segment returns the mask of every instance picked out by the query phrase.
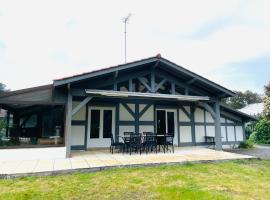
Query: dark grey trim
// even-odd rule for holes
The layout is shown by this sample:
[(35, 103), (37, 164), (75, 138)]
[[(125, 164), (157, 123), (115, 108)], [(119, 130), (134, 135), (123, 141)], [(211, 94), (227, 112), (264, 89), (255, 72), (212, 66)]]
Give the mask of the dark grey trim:
[(74, 126), (85, 126), (85, 120), (72, 120), (71, 125)]
[(85, 131), (84, 146), (85, 150), (87, 150), (87, 141), (88, 137), (87, 139), (88, 127), (88, 118), (89, 108), (89, 104), (86, 105), (85, 120), (86, 118), (85, 123)]
[(179, 105), (179, 107), (186, 115), (190, 120), (191, 118), (191, 114), (189, 113), (188, 112), (184, 107), (183, 105)]
[(177, 137), (178, 141), (178, 146), (180, 146), (180, 134), (179, 121), (179, 109), (177, 109), (177, 133), (178, 139)]
[(149, 126), (147, 125), (151, 126), (149, 125), (154, 126), (155, 124), (155, 122), (153, 121), (139, 121), (139, 125), (142, 125)]
[(139, 105), (137, 102), (135, 105), (135, 133), (139, 133)]
[(135, 121), (119, 121), (119, 125), (135, 125)]
[(195, 144), (191, 142), (184, 142), (179, 144), (181, 145), (179, 146), (195, 146)]
[(71, 150), (85, 150), (85, 145), (72, 145), (71, 148)]
[(151, 88), (145, 81), (145, 80), (140, 77), (136, 78), (142, 83), (145, 88), (148, 88), (146, 89), (150, 92), (152, 92)]
[(178, 126), (192, 126), (192, 122), (178, 122)]

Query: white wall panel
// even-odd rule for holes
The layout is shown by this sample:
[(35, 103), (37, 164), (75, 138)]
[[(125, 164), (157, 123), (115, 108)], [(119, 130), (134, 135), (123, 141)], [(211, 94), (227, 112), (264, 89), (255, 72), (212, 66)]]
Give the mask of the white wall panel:
[(234, 126), (227, 126), (227, 129), (228, 141), (235, 141)]
[(154, 132), (154, 126), (148, 125), (143, 125), (139, 126), (139, 131), (140, 133), (147, 132)]
[(202, 109), (198, 108), (195, 110), (195, 122), (204, 122), (204, 111)]
[(206, 112), (206, 122), (212, 123), (213, 121), (214, 123), (214, 120), (211, 114), (207, 111)]
[(154, 121), (154, 106), (152, 106), (154, 105), (150, 106), (140, 118), (140, 121)]
[(186, 114), (181, 110), (183, 109), (179, 109), (179, 121), (182, 122), (190, 122), (190, 120)]
[(72, 126), (71, 129), (71, 145), (84, 145), (85, 133), (85, 126)]
[(181, 126), (179, 127), (180, 133), (180, 142), (183, 143), (188, 142), (192, 142), (191, 127), (192, 126)]
[(207, 136), (211, 136), (215, 137), (215, 126), (206, 126), (206, 134)]
[(120, 125), (119, 128), (119, 136), (123, 136), (124, 134), (124, 132), (135, 132), (135, 126), (126, 126)]
[(222, 141), (225, 142), (226, 142), (226, 127), (225, 126), (221, 126), (221, 131)]
[(126, 109), (122, 104), (120, 104), (119, 109), (119, 117), (120, 121), (134, 121), (134, 118), (133, 117)]
[(195, 126), (195, 139), (197, 143), (200, 142), (205, 142), (205, 133), (204, 126)]
[(239, 141), (243, 141), (243, 130), (242, 126), (236, 126), (236, 140)]
[[(76, 114), (72, 116), (72, 120), (85, 120), (86, 116), (86, 106), (83, 106)], [(81, 102), (77, 101), (73, 101), (72, 104), (72, 109), (73, 109)]]

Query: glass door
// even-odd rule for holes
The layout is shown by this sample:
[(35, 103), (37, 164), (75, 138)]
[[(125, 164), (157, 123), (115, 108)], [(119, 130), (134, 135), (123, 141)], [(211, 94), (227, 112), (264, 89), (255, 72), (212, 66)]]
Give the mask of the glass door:
[(88, 147), (109, 147), (111, 142), (110, 138), (112, 133), (114, 135), (115, 126), (114, 113), (114, 108), (112, 108), (90, 107), (92, 108), (89, 108), (88, 125), (88, 139), (89, 137), (88, 143)]
[(174, 142), (176, 145), (178, 140), (177, 137), (176, 129), (177, 131), (176, 113), (177, 113), (176, 110), (172, 109), (159, 109), (157, 110), (156, 111), (156, 126), (157, 134), (162, 134), (166, 133), (173, 134), (174, 136)]

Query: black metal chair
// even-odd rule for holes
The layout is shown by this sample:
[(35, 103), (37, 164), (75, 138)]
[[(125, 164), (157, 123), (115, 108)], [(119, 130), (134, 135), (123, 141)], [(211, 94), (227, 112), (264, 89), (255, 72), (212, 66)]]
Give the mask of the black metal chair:
[(122, 138), (124, 142), (124, 147), (123, 152), (127, 152), (125, 151), (129, 150), (130, 142), (130, 135), (135, 133), (133, 132), (124, 132), (123, 135), (124, 133), (124, 137), (122, 137)]
[(143, 141), (142, 146), (143, 148), (146, 152), (147, 154), (150, 149), (152, 152), (155, 148), (156, 154), (157, 152), (157, 139), (156, 135), (152, 132), (143, 132), (144, 136), (143, 137)]
[(141, 136), (138, 134), (133, 134), (135, 133), (131, 134), (130, 135), (130, 142), (128, 146), (130, 155), (131, 155), (131, 153), (133, 150), (138, 153), (138, 151), (139, 151), (141, 155)]
[(173, 154), (174, 152), (174, 147), (173, 143), (174, 139), (174, 134), (168, 133), (165, 135), (164, 151), (165, 154), (165, 150), (166, 148), (168, 152), (169, 148), (170, 145), (172, 149)]
[(113, 135), (112, 133), (111, 135), (111, 140), (110, 151), (113, 155), (114, 149), (115, 149), (119, 148), (120, 151), (123, 151), (124, 143), (122, 142), (115, 142)]

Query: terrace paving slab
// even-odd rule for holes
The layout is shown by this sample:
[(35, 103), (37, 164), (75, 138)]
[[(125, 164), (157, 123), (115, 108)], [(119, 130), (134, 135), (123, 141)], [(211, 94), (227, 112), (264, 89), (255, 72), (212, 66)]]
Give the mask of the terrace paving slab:
[(72, 152), (71, 157), (64, 159), (51, 159), (27, 160), (5, 161), (0, 161), (0, 174), (2, 178), (14, 177), (32, 175), (48, 175), (60, 173), (70, 173), (76, 171), (95, 171), (113, 167), (125, 166), (152, 165), (157, 165), (173, 163), (196, 162), (212, 161), (212, 162), (225, 160), (246, 159), (252, 159), (257, 157), (222, 151), (217, 151), (202, 147), (176, 147), (174, 153), (169, 152), (164, 154), (163, 152), (155, 153), (147, 153), (137, 154), (133, 153), (132, 155), (120, 153), (111, 154), (108, 149), (99, 149), (84, 151), (76, 151)]

